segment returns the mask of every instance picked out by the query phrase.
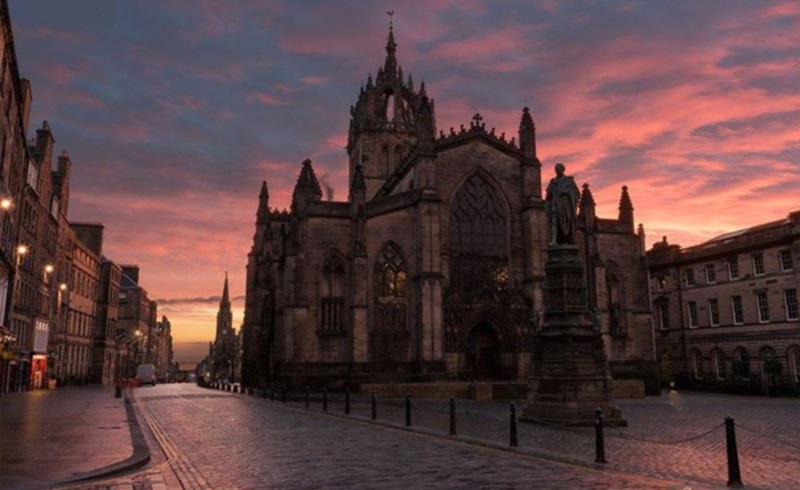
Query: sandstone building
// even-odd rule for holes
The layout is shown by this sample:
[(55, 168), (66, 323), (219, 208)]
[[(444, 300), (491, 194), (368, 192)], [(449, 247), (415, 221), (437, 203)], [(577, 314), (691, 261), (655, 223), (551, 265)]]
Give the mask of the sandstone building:
[(131, 378), (135, 376), (137, 364), (154, 363), (151, 354), (151, 349), (156, 339), (157, 303), (149, 299), (148, 293), (139, 283), (140, 268), (136, 265), (121, 265), (122, 275), (120, 280), (118, 325), (121, 332), (120, 338), (121, 356), (119, 363), (122, 377)]
[[(252, 386), (276, 382), (300, 384), (318, 379), (376, 380), (451, 379), (517, 380), (526, 378), (542, 317), (548, 227), (542, 192), (542, 166), (537, 149), (536, 129), (528, 107), (522, 110), (517, 137), (508, 137), (489, 128), (478, 113), (461, 128), (437, 132), (434, 103), (423, 84), (404, 76), (396, 57), (396, 44), (390, 27), (384, 63), (361, 89), (351, 109), (347, 151), (350, 181), (348, 201), (326, 201), (310, 161), (303, 162), (288, 213), (270, 209), (267, 183), (261, 186), (253, 247), (248, 257), (243, 345), (243, 382)], [(586, 184), (581, 199), (579, 233), (595, 326), (602, 330), (613, 373), (617, 376), (645, 379), (651, 391), (658, 388), (647, 286), (643, 229), (635, 229), (632, 204), (627, 189), (623, 189), (618, 220), (597, 218), (591, 192)], [(553, 162), (545, 167), (546, 179), (551, 175)]]
[[(800, 287), (800, 211), (795, 211), (783, 219), (728, 233), (696, 246), (685, 248), (667, 242), (666, 236), (648, 252), (659, 361), (663, 378), (704, 389), (757, 393), (767, 392), (770, 386), (784, 392), (800, 392), (800, 311), (798, 307), (798, 291)], [(773, 366), (780, 366), (779, 372), (770, 374), (768, 366), (772, 360)]]

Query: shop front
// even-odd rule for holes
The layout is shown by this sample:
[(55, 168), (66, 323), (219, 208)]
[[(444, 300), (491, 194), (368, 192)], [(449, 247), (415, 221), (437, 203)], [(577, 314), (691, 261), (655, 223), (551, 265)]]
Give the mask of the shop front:
[(47, 355), (33, 354), (31, 362), (31, 369), (29, 385), (32, 389), (36, 389), (47, 388), (47, 371), (48, 359)]

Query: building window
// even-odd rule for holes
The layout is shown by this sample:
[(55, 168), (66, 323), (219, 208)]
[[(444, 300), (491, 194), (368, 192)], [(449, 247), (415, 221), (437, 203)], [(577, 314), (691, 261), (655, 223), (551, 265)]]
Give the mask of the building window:
[(692, 350), (692, 365), (694, 373), (695, 379), (704, 379), (704, 368), (702, 356), (701, 352), (698, 350)]
[(734, 325), (740, 325), (744, 323), (743, 307), (742, 300), (741, 296), (733, 296), (731, 299), (732, 311), (733, 321)]
[(779, 253), (779, 259), (781, 267), (781, 271), (784, 272), (793, 270), (793, 264), (791, 252), (790, 250), (781, 250)]
[(27, 175), (27, 183), (34, 191), (38, 193), (38, 183), (39, 169), (32, 159), (29, 163)]
[(406, 269), (404, 261), (398, 247), (391, 243), (385, 247), (375, 264), (374, 273), (374, 294), (376, 306), (375, 315), (375, 327), (382, 330), (406, 330)]
[(754, 275), (759, 276), (765, 274), (764, 258), (762, 253), (757, 253), (752, 256)]
[(800, 314), (798, 304), (797, 292), (796, 288), (792, 288), (784, 290), (784, 299), (786, 312), (786, 316), (787, 320), (796, 320), (800, 319)]
[(663, 291), (666, 287), (666, 276), (663, 276), (656, 278), (657, 286), (657, 290), (659, 291)]
[(344, 287), (345, 268), (343, 262), (336, 256), (330, 258), (323, 268), (320, 294), (321, 298), (320, 326), (322, 331), (327, 332), (340, 332), (345, 330)]
[(406, 266), (400, 249), (394, 242), (389, 242), (383, 249), (375, 263), (373, 271), (373, 315), (369, 343), (370, 360), (379, 364), (399, 362), (407, 359), (411, 344), (411, 338), (407, 323), (407, 279)]
[(697, 307), (696, 302), (692, 301), (688, 302), (689, 326), (692, 328), (696, 328), (698, 325)]
[(760, 323), (765, 323), (770, 321), (768, 298), (767, 292), (757, 292), (756, 294), (758, 314)]
[(508, 225), (509, 221), (505, 205), (501, 196), (483, 175), (476, 173), (469, 177), (455, 194), (450, 205), (449, 226), (450, 268), (450, 285), (464, 298), (476, 297), (487, 288), (499, 292), (507, 291), (509, 278), (508, 269)]
[(738, 256), (736, 256), (728, 259), (727, 263), (729, 276), (729, 280), (734, 280), (739, 278), (739, 273)]
[(709, 299), (708, 303), (710, 326), (719, 326), (719, 308), (717, 299)]
[(726, 368), (724, 356), (722, 352), (716, 349), (712, 355), (712, 362), (715, 376), (717, 380), (724, 380), (725, 378)]
[(391, 172), (391, 168), (389, 148), (386, 146), (381, 147), (381, 161), (383, 165), (384, 169), (384, 174), (388, 176)]
[(716, 273), (715, 268), (713, 264), (707, 264), (705, 267), (706, 282), (710, 284), (712, 284), (716, 282)]
[(669, 326), (668, 305), (666, 304), (660, 304), (657, 306), (658, 314), (659, 326), (661, 330), (668, 330)]
[(686, 286), (693, 286), (695, 283), (693, 271), (694, 270), (690, 268), (684, 270), (684, 282)]
[(734, 360), (732, 366), (732, 372), (734, 376), (741, 378), (742, 381), (750, 379), (750, 360), (748, 352), (745, 348), (739, 347), (734, 350)]
[(800, 382), (800, 346), (794, 346), (789, 349), (788, 355), (789, 365), (789, 371), (791, 378), (794, 383)]

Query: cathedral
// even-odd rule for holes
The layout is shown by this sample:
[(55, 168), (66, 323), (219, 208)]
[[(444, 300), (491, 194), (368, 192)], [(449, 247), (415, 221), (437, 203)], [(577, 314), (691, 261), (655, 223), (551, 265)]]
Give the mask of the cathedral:
[[(399, 67), (393, 30), (390, 25), (384, 63), (360, 91), (351, 109), (348, 140), (349, 194), (346, 202), (325, 200), (310, 159), (302, 163), (288, 212), (270, 209), (267, 181), (261, 187), (252, 249), (248, 255), (242, 367), (243, 383), (252, 387), (281, 383), (298, 388), (306, 384), (448, 380), (526, 380), (544, 312), (543, 296), (549, 227), (542, 192), (542, 171), (549, 180), (554, 162), (544, 167), (537, 153), (536, 128), (528, 107), (521, 111), (518, 136), (498, 134), (476, 113), (467, 125), (437, 132), (434, 103), (423, 82), (418, 85)], [(577, 228), (594, 327), (602, 332), (613, 377), (644, 380), (649, 393), (658, 391), (649, 300), (643, 227), (635, 228), (632, 203), (626, 187), (622, 187), (618, 219), (598, 218), (589, 184), (582, 185)]]

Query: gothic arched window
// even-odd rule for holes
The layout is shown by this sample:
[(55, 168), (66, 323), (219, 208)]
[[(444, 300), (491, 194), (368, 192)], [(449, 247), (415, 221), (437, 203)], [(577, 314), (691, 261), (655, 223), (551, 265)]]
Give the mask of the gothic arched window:
[(399, 248), (391, 242), (386, 245), (377, 259), (373, 270), (374, 286), (374, 325), (377, 330), (406, 330), (407, 282), (407, 273), (405, 263)]
[(329, 258), (323, 267), (320, 288), (321, 307), (320, 312), (320, 325), (322, 332), (345, 331), (344, 298), (345, 267), (343, 262), (339, 257), (334, 255)]
[(624, 294), (623, 283), (619, 278), (623, 276), (617, 263), (613, 261), (608, 261), (606, 273), (606, 281), (609, 317), (609, 329), (612, 336), (624, 337), (627, 333), (626, 320), (623, 309), (624, 302)]
[(504, 204), (499, 195), (487, 180), (481, 175), (476, 173), (467, 179), (455, 195), (450, 205), (449, 236), (450, 260), (450, 285), (466, 297), (474, 296), (488, 286), (498, 290), (506, 290), (508, 286), (508, 220)]
[(383, 146), (381, 149), (381, 163), (383, 166), (384, 174), (389, 175), (391, 170), (390, 155), (388, 146)]
[(401, 146), (397, 145), (394, 149), (394, 160), (393, 164), (395, 168), (401, 163), (403, 155), (403, 150)]

